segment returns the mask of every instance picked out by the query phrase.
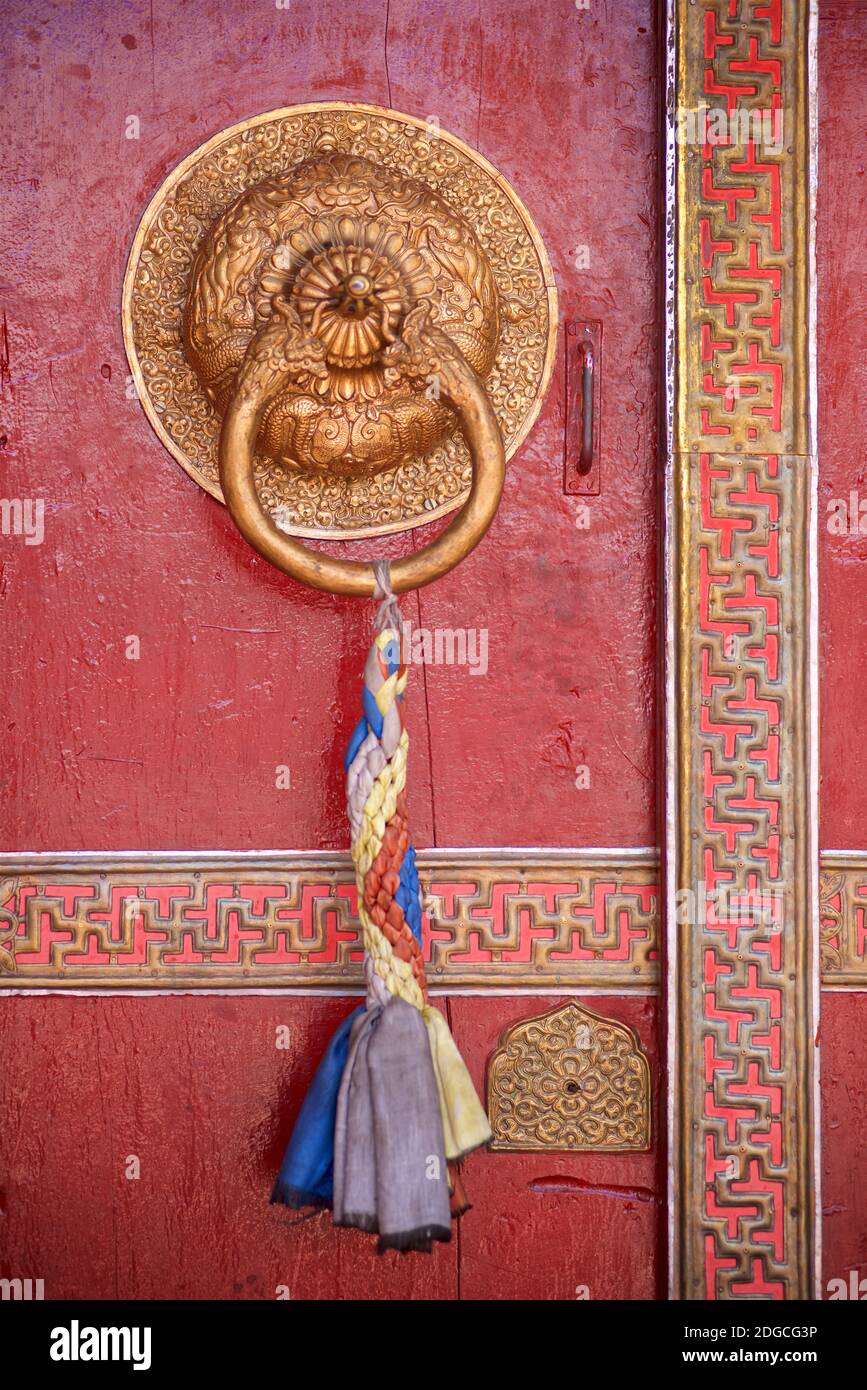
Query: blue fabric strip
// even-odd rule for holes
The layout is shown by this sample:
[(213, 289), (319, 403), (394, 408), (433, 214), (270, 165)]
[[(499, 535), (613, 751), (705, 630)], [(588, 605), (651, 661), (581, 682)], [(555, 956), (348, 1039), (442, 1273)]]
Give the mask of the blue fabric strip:
[(400, 643), (399, 639), (391, 638), (381, 649), (381, 656), (387, 670), (389, 676), (393, 674), (399, 669), (400, 660)]
[(333, 1197), (334, 1133), (338, 1091), (348, 1052), (349, 1035), (353, 1022), (364, 1009), (363, 1005), (355, 1009), (336, 1030), (309, 1087), (290, 1138), (271, 1197), (271, 1203), (277, 1202), (296, 1208), (310, 1205), (331, 1206)]
[(363, 716), (356, 726), (350, 739), (344, 758), (344, 771), (348, 770), (357, 752), (367, 735), (368, 731), (368, 726), (367, 721)]
[(422, 919), (419, 901), (419, 884), (414, 847), (409, 845), (401, 865), (399, 887), (395, 897), (403, 912), (413, 934), (420, 945), (422, 944)]
[(375, 696), (365, 687), (362, 694), (362, 699), (364, 714), (369, 725), (378, 738), (381, 735), (384, 721), (383, 716), (378, 707)]

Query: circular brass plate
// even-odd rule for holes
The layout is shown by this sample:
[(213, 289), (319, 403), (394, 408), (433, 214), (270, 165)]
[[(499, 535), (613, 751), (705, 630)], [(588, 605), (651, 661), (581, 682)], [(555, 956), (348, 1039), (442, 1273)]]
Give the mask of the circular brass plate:
[[(369, 158), (427, 183), (472, 225), (491, 262), (500, 298), (501, 330), (497, 356), (485, 384), (502, 431), (508, 458), (517, 450), (537, 416), (553, 370), (557, 324), (557, 304), (553, 272), (540, 235), (520, 199), (489, 162), (457, 138), (418, 119), (376, 106), (331, 102), (282, 108), (230, 127), (210, 139), (172, 171), (150, 203), (135, 236), (124, 281), (123, 327), (126, 349), (141, 404), (160, 439), (191, 477), (221, 502), (217, 460), (220, 420), (185, 356), (180, 332), (189, 273), (198, 245), (213, 222), (240, 193), (324, 150), (334, 149)], [(314, 538), (349, 539), (411, 529), (455, 510), (467, 496), (471, 473), (470, 455), (458, 432), (424, 459), (412, 457), (390, 472), (358, 480), (291, 474), (264, 457), (257, 458), (256, 481), (261, 500), (285, 533)]]

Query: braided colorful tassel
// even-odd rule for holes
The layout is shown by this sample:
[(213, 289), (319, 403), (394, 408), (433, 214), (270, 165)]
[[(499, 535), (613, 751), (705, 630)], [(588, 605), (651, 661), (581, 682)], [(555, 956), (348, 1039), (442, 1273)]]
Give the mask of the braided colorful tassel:
[(379, 1249), (430, 1249), (434, 1240), (450, 1240), (452, 1218), (468, 1208), (457, 1167), (457, 1161), (492, 1137), (487, 1118), (443, 1015), (428, 1003), (422, 948), (422, 904), (414, 851), (410, 842), (406, 798), (408, 738), (403, 719), (407, 672), (401, 657), (400, 618), (384, 565), (377, 570), (384, 599), (375, 636), (364, 669), (361, 715), (345, 757), (347, 801), (365, 953), (366, 1005), (354, 1011), (334, 1034), (301, 1108), (271, 1199), (292, 1206), (323, 1205), (332, 1207), (334, 1223), (379, 1233)]

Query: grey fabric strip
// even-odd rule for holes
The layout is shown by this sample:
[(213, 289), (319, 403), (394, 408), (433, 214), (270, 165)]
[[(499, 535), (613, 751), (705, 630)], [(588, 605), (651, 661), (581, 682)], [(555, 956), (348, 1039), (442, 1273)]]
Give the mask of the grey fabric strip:
[(370, 1231), (377, 1231), (376, 1186), (376, 1143), (366, 1050), (383, 1013), (383, 1007), (378, 1005), (369, 1009), (356, 1020), (351, 1031), (347, 1058), (339, 1088), (335, 1123), (333, 1219), (335, 1225), (352, 1225)]
[(371, 1035), (367, 1055), (376, 1139), (376, 1199), (381, 1248), (429, 1248), (431, 1240), (450, 1240), (451, 1224), (447, 1171), (439, 1101), (426, 1027), (418, 1009), (397, 997), (384, 1010), (375, 1032)]
[(380, 1248), (429, 1249), (432, 1240), (450, 1240), (451, 1222), (448, 1182), (440, 1106), (426, 1025), (415, 1006), (392, 996), (387, 1004), (375, 1004), (355, 1021), (350, 1036), (348, 1054), (338, 1095), (334, 1150), (334, 1223), (380, 1233)]

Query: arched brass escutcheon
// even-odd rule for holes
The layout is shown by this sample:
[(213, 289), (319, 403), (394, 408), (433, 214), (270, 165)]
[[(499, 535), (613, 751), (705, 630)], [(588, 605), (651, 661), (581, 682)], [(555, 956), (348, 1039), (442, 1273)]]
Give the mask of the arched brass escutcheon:
[(521, 1151), (544, 1150), (618, 1152), (651, 1148), (651, 1084), (649, 1064), (634, 1031), (620, 1021), (600, 1015), (573, 1000), (539, 1015), (522, 1019), (502, 1033), (499, 1046), (489, 1059), (487, 1079), (487, 1107), (493, 1135), (490, 1148)]
[(144, 216), (131, 255), (124, 289), (124, 331), (139, 395), (154, 427), (189, 473), (228, 504), (246, 537), (268, 558), (310, 584), (361, 594), (373, 590), (372, 569), (300, 547), (290, 536), (345, 538), (407, 528), (465, 506), (432, 546), (392, 565), (395, 588), (415, 587), (452, 567), (480, 539), (496, 510), (505, 461), (535, 419), (552, 366), (556, 319), (553, 279), (539, 236), (515, 194), (482, 158), (445, 132), (431, 133), (419, 121), (375, 108), (326, 103), (274, 112), (217, 136), (172, 173)]

